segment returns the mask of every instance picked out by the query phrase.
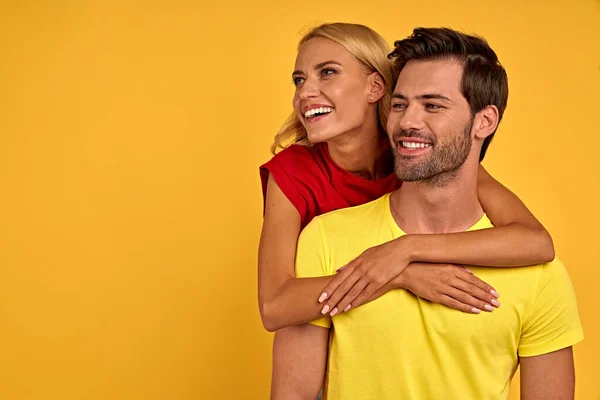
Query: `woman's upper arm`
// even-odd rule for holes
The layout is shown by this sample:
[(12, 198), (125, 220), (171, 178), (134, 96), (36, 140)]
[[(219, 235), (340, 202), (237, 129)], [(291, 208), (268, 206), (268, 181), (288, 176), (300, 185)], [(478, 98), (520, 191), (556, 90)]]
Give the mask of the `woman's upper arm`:
[(480, 165), (479, 171), (478, 188), (478, 196), (484, 210), (495, 227), (506, 227), (508, 230), (507, 234), (515, 236), (517, 233), (521, 236), (520, 240), (524, 240), (528, 242), (532, 251), (539, 261), (535, 263), (551, 261), (555, 256), (553, 242), (550, 234), (517, 196), (497, 181)]
[(264, 218), (259, 247), (258, 260), (258, 283), (259, 301), (262, 309), (264, 302), (276, 295), (278, 290), (287, 279), (295, 278), (294, 266), (296, 249), (298, 239), (301, 229), (301, 221), (300, 214), (283, 192), (271, 175), (269, 175), (266, 194)]
[(518, 223), (533, 229), (546, 230), (543, 226), (516, 195), (491, 176), (481, 165), (479, 169), (478, 190), (478, 197), (487, 215), (495, 226), (501, 226), (508, 225), (512, 223)]

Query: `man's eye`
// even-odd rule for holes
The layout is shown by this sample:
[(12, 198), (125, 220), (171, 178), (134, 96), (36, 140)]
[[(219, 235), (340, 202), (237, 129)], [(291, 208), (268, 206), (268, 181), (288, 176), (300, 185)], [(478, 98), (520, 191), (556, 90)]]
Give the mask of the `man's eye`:
[(406, 105), (402, 103), (395, 103), (397, 104), (393, 104), (392, 107), (394, 109), (405, 109), (406, 107)]
[(304, 78), (300, 77), (293, 77), (292, 80), (294, 85), (297, 86), (303, 83), (304, 82)]
[(435, 104), (428, 103), (427, 105), (426, 103), (426, 108), (430, 110), (435, 110), (442, 109), (443, 107), (439, 105)]

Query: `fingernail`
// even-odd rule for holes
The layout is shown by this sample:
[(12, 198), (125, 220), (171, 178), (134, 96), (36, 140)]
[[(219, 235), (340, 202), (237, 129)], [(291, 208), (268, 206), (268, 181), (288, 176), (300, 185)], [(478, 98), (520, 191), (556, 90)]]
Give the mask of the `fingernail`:
[(490, 292), (494, 297), (498, 298), (499, 296), (499, 295), (493, 288)]
[(351, 309), (351, 304), (350, 304), (346, 306), (344, 310), (344, 312), (346, 312)]
[(327, 297), (327, 293), (323, 292), (325, 293), (322, 293), (318, 300), (319, 303), (322, 303)]
[(329, 310), (329, 306), (327, 305), (325, 305), (322, 310), (321, 312), (322, 314), (326, 314)]
[(498, 300), (494, 299), (492, 299), (491, 302), (491, 304), (495, 306), (495, 307), (499, 307), (500, 306), (500, 302)]
[(465, 270), (472, 274), (474, 273), (469, 269), (465, 267)]
[(485, 304), (484, 307), (487, 311), (491, 311), (490, 312), (494, 310), (494, 308), (488, 304)]
[(338, 309), (336, 308), (334, 308), (331, 313), (330, 316), (332, 317), (336, 315), (338, 311)]
[(482, 311), (480, 309), (476, 308), (472, 308), (471, 311), (472, 312), (476, 314), (478, 314)]

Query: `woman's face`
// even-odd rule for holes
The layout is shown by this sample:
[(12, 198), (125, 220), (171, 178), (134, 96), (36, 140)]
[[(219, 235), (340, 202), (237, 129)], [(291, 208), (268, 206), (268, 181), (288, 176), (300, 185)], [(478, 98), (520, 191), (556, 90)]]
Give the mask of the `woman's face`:
[(306, 130), (310, 141), (314, 143), (327, 141), (347, 132), (359, 129), (363, 126), (368, 115), (370, 91), (369, 74), (364, 70), (364, 66), (349, 52), (341, 45), (331, 40), (322, 38), (312, 38), (301, 47), (296, 59), (295, 70), (292, 75), (293, 81), (296, 89), (293, 101), (293, 106), (296, 113)]

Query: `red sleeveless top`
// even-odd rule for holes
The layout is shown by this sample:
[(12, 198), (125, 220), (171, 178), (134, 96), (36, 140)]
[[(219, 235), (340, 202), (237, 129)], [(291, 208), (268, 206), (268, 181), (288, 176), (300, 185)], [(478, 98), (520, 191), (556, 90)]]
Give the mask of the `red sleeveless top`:
[(363, 204), (376, 199), (400, 187), (401, 182), (393, 173), (384, 178), (377, 180), (371, 180), (359, 177), (341, 168), (334, 163), (329, 154), (326, 143), (319, 143), (310, 148), (298, 145), (292, 145), (278, 153), (271, 160), (260, 167), (263, 195), (263, 203), (266, 199), (267, 182), (270, 173), (283, 192), (298, 211), (301, 217), (301, 228), (305, 227), (315, 216), (339, 209)]

